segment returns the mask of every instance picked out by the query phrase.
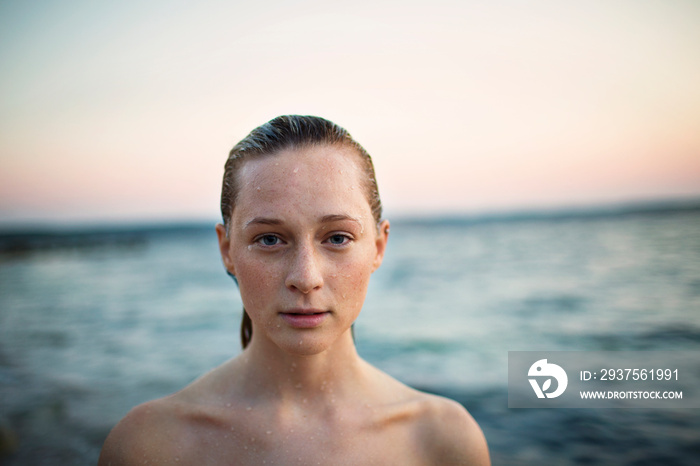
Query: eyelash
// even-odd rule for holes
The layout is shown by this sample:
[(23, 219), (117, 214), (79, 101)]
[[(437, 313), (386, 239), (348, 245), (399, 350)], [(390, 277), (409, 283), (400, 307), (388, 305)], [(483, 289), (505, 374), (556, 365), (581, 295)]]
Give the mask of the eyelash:
[[(265, 247), (273, 247), (278, 245), (281, 240), (282, 239), (278, 236), (273, 234), (266, 234), (258, 236), (254, 241), (260, 244)], [(277, 242), (274, 244), (264, 244), (263, 240), (267, 238), (274, 238)]]
[[(323, 241), (338, 247), (347, 245), (347, 244), (354, 239), (349, 234), (339, 233), (334, 233), (327, 237), (327, 239)], [(280, 237), (274, 234), (264, 234), (255, 238), (254, 242), (259, 244), (264, 247), (274, 247), (278, 245), (282, 240)], [(340, 243), (335, 243), (331, 242), (331, 238), (342, 238), (344, 242)], [(264, 241), (266, 239), (272, 239), (273, 237), (276, 241), (275, 244), (265, 244)]]
[(344, 246), (349, 243), (353, 239), (350, 235), (341, 233), (334, 233), (328, 237), (326, 241), (330, 242), (331, 238), (342, 238), (348, 241), (343, 241), (343, 243), (329, 243), (334, 245), (335, 246)]

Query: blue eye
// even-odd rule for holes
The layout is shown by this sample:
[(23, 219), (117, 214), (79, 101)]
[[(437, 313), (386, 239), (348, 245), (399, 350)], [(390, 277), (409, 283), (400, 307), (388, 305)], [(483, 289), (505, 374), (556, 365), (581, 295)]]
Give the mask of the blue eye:
[(266, 246), (273, 246), (278, 244), (279, 243), (279, 239), (277, 236), (273, 235), (264, 235), (259, 238), (258, 239), (257, 241)]
[(345, 243), (345, 242), (350, 239), (345, 235), (340, 234), (336, 234), (329, 237), (328, 241), (332, 244), (337, 245), (341, 245)]

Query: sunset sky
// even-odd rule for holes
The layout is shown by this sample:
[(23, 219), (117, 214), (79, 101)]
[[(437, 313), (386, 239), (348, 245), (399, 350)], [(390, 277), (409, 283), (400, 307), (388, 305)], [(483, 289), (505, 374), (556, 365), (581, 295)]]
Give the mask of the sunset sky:
[(0, 1), (0, 224), (217, 219), (222, 167), (230, 147), (256, 126), (282, 113), (321, 115), (347, 128), (374, 158), (387, 215), (451, 213), (465, 214), (589, 206), (672, 199), (700, 199), (700, 2), (694, 1), (368, 1), (346, 2), (312, 1), (56, 1), (26, 2)]

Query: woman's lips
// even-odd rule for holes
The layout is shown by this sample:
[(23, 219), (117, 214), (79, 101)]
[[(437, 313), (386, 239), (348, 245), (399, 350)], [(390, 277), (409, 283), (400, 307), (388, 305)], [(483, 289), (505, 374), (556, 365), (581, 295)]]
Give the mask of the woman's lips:
[(287, 324), (295, 328), (312, 328), (320, 325), (331, 312), (315, 309), (296, 309), (280, 313), (280, 314)]

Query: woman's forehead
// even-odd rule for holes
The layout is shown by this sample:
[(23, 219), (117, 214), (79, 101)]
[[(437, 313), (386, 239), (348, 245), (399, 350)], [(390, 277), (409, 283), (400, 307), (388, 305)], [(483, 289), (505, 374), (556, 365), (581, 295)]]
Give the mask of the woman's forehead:
[(239, 189), (235, 211), (252, 215), (262, 211), (282, 211), (294, 209), (307, 211), (312, 208), (324, 211), (323, 215), (339, 212), (354, 212), (353, 216), (371, 211), (362, 180), (363, 173), (359, 155), (349, 148), (333, 146), (313, 146), (306, 148), (290, 149), (279, 153), (246, 161), (240, 169), (238, 176)]
[(330, 146), (326, 145), (287, 149), (277, 153), (254, 158), (244, 162), (239, 171), (237, 180), (240, 187), (250, 183), (272, 182), (281, 183), (308, 182), (310, 186), (321, 183), (325, 180), (354, 185), (361, 183), (362, 172), (360, 156), (353, 149), (340, 146)]

